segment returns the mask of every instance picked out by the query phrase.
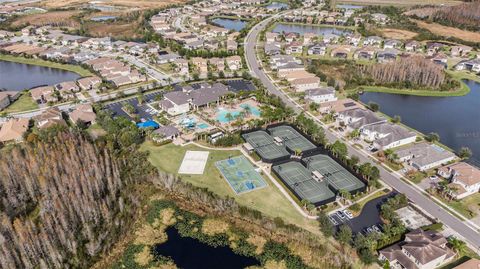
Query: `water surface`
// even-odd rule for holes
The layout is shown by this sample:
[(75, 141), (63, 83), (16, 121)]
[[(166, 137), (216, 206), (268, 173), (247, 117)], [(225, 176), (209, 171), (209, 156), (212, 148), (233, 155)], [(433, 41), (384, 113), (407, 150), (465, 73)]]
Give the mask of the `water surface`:
[(177, 230), (171, 227), (166, 230), (168, 241), (162, 244), (155, 246), (153, 250), (155, 254), (159, 254), (171, 258), (178, 267), (184, 269), (222, 269), (226, 268), (231, 269), (242, 269), (246, 267), (260, 265), (259, 261), (253, 258), (243, 256), (236, 254), (228, 247), (212, 247), (197, 240), (189, 237), (181, 237)]
[(351, 33), (351, 31), (346, 29), (342, 29), (328, 26), (310, 25), (292, 24), (290, 24), (278, 23), (273, 30), (273, 32), (282, 33), (299, 33), (297, 34), (313, 33), (318, 35), (333, 34), (340, 35), (348, 33)]
[(220, 26), (229, 30), (241, 31), (242, 29), (246, 27), (247, 23), (247, 22), (242, 20), (236, 19), (237, 20), (232, 19), (222, 18), (215, 18), (217, 19), (213, 19), (212, 22)]
[(476, 161), (480, 161), (480, 83), (468, 80), (465, 81), (471, 90), (469, 94), (459, 97), (426, 97), (367, 92), (360, 96), (360, 101), (367, 103), (371, 101), (380, 104), (380, 110), (389, 116), (400, 115), (403, 123), (425, 134), (435, 132), (439, 134), (442, 142), (451, 148), (457, 150), (464, 146), (469, 147), (473, 153), (473, 157)]
[(76, 73), (59, 69), (40, 66), (4, 61), (0, 61), (0, 88), (13, 91), (19, 91), (43, 85), (53, 85), (62, 82), (75, 80), (81, 77)]

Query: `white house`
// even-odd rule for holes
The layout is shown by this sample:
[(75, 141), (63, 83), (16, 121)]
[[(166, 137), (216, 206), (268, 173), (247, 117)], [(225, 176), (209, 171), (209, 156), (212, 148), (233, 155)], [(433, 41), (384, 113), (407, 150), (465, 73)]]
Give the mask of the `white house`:
[(467, 163), (463, 162), (458, 163), (454, 164), (444, 167), (438, 169), (437, 174), (445, 178), (451, 180), (449, 185), (454, 191), (450, 194), (456, 199), (461, 199), (468, 196), (480, 192), (480, 169)]
[(416, 138), (416, 134), (412, 132), (401, 126), (394, 124), (386, 122), (381, 122), (376, 124), (366, 126), (360, 129), (360, 134), (362, 138), (367, 141), (373, 142), (374, 147), (379, 150), (384, 150), (392, 148), (401, 146), (415, 142)]
[(320, 81), (320, 79), (319, 78), (315, 76), (316, 77), (312, 77), (302, 78), (296, 79), (290, 82), (290, 83), (294, 89), (298, 92), (304, 92), (304, 91), (318, 88)]
[(396, 151), (396, 153), (400, 162), (408, 162), (412, 166), (420, 171), (425, 171), (449, 163), (457, 158), (455, 154), (440, 147), (436, 145), (423, 142), (422, 143), (414, 144), (407, 146)]
[(317, 88), (305, 91), (305, 100), (316, 103), (318, 104), (328, 102), (335, 101), (338, 99), (335, 95), (335, 89), (332, 87), (324, 87), (320, 88)]

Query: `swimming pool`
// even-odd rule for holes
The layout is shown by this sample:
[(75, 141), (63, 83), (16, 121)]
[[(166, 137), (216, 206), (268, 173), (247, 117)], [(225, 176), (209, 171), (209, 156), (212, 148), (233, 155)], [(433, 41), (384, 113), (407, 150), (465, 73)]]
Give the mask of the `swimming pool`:
[(209, 127), (209, 125), (205, 123), (201, 123), (197, 125), (197, 128), (201, 129), (205, 129)]
[[(216, 119), (221, 123), (228, 123), (235, 120), (240, 114), (242, 110), (228, 110), (224, 108), (220, 108), (217, 113), (217, 115)], [(261, 112), (260, 111), (257, 107), (252, 106), (248, 104), (243, 104), (239, 106), (243, 109), (244, 112), (247, 108), (250, 112), (250, 113), (256, 117), (260, 117)], [(230, 113), (231, 117), (231, 118), (226, 116)]]

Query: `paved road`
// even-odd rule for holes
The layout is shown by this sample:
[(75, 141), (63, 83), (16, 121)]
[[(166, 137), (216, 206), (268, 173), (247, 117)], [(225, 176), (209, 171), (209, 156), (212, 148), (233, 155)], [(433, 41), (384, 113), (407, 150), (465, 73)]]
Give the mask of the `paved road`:
[[(387, 184), (399, 192), (405, 194), (410, 200), (454, 230), (476, 250), (480, 248), (480, 233), (469, 225), (451, 214), (432, 200), (426, 196), (419, 190), (401, 180), (399, 174), (391, 173), (381, 166), (378, 166), (382, 180)], [(255, 47), (257, 42), (258, 35), (268, 23), (271, 20), (279, 15), (276, 15), (265, 20), (253, 27), (247, 36), (245, 43), (246, 60), (251, 72), (253, 76), (258, 78), (263, 84), (269, 92), (280, 97), (287, 105), (291, 107), (297, 112), (304, 110), (277, 88), (261, 68), (257, 59)], [(354, 155), (358, 156), (361, 162), (370, 162), (372, 161), (367, 152), (354, 148), (351, 144), (347, 143), (347, 147), (350, 155)], [(332, 132), (328, 128), (324, 128), (327, 140), (331, 143), (340, 138), (337, 134)], [(321, 123), (318, 119), (314, 118), (320, 125)]]

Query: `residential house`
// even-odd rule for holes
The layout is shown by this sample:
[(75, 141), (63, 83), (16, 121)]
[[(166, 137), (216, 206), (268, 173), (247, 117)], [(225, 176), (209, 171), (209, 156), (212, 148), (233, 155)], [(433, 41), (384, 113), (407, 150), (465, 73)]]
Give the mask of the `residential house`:
[(268, 32), (265, 34), (266, 40), (267, 43), (271, 43), (279, 41), (279, 34), (277, 33), (272, 32)]
[(182, 57), (179, 55), (175, 53), (163, 53), (158, 55), (157, 56), (157, 63), (160, 64), (164, 64), (174, 62)]
[(27, 118), (12, 118), (3, 124), (0, 129), (0, 143), (20, 142), (23, 141), (23, 137), (24, 133), (28, 130), (29, 126), (29, 119)]
[(55, 125), (59, 125), (68, 126), (63, 118), (62, 112), (57, 108), (59, 107), (51, 107), (44, 111), (39, 115), (38, 115), (33, 118), (35, 121), (36, 125), (39, 129), (43, 129), (51, 127)]
[(347, 99), (342, 99), (338, 100), (321, 103), (320, 102), (320, 106), (318, 110), (323, 114), (332, 113), (339, 115), (338, 114), (348, 110), (352, 110), (354, 109), (361, 108), (360, 104), (349, 98), (345, 98)]
[(296, 92), (303, 92), (307, 90), (314, 89), (318, 88), (320, 81), (320, 79), (319, 78), (315, 76), (316, 77), (302, 78), (296, 79), (290, 82), (291, 86), (295, 89)]
[(475, 258), (470, 258), (469, 260), (454, 267), (451, 269), (479, 269), (480, 267), (480, 260)]
[(466, 57), (471, 52), (473, 48), (469, 46), (462, 45), (458, 45), (456, 46), (452, 46), (451, 49), (451, 56), (456, 57)]
[(437, 174), (449, 180), (450, 182), (449, 187), (453, 190), (451, 194), (455, 199), (462, 199), (468, 196), (480, 192), (480, 169), (470, 164), (464, 162), (460, 162), (448, 166), (442, 167), (438, 169)]
[(405, 50), (408, 52), (416, 52), (421, 51), (422, 47), (422, 44), (419, 42), (415, 40), (410, 40), (405, 43)]
[(303, 45), (302, 43), (297, 41), (294, 41), (286, 45), (285, 49), (285, 53), (288, 55), (296, 53), (302, 53), (303, 51)]
[(90, 76), (92, 77), (88, 77), (82, 78), (77, 80), (77, 83), (80, 88), (80, 89), (90, 91), (88, 90), (93, 90), (98, 89), (98, 88), (102, 82), (102, 81), (99, 77), (95, 76)]
[(211, 69), (218, 71), (218, 72), (226, 70), (225, 69), (225, 59), (221, 58), (211, 58), (209, 61), (210, 65), (214, 68)]
[(0, 91), (0, 110), (2, 110), (6, 108), (20, 96), (20, 92), (14, 91)]
[(406, 234), (403, 241), (383, 249), (379, 251), (379, 260), (389, 262), (390, 268), (401, 269), (431, 269), (439, 267), (453, 260), (456, 254), (447, 246), (447, 239), (442, 234), (435, 231), (425, 231), (418, 229)]
[(407, 162), (412, 166), (420, 171), (425, 171), (432, 168), (445, 164), (456, 159), (455, 154), (440, 147), (436, 145), (424, 142), (416, 144), (410, 145), (403, 148), (397, 150), (396, 153), (400, 162)]
[(231, 71), (237, 71), (241, 69), (242, 69), (242, 59), (240, 56), (236, 55), (235, 56), (231, 56), (226, 58), (226, 62), (228, 67)]
[(312, 43), (313, 37), (314, 39), (317, 35), (314, 33), (305, 33), (303, 36), (303, 43), (304, 45), (308, 45)]
[(176, 67), (175, 70), (177, 72), (181, 75), (186, 75), (189, 73), (188, 60), (182, 58), (177, 60), (174, 63)]
[(474, 58), (476, 59), (467, 60), (459, 62), (455, 67), (456, 70), (465, 70), (473, 72), (478, 73), (480, 72), (480, 58)]
[(330, 54), (331, 57), (338, 58), (346, 59), (351, 50), (351, 46), (347, 45), (343, 45), (333, 49), (332, 50)]
[(269, 56), (278, 55), (281, 53), (281, 44), (277, 42), (273, 42), (275, 43), (266, 43), (264, 47), (265, 54)]
[(296, 33), (290, 32), (292, 33), (288, 33), (285, 35), (285, 39), (287, 43), (290, 43), (298, 39), (299, 35)]
[(431, 56), (437, 53), (443, 48), (445, 47), (445, 45), (441, 43), (433, 42), (429, 42), (431, 43), (427, 43), (427, 55)]
[(322, 56), (326, 54), (327, 46), (325, 43), (321, 42), (321, 43), (314, 44), (308, 47), (307, 54), (310, 55), (320, 55)]
[(448, 58), (445, 54), (440, 52), (426, 58), (430, 60), (436, 64), (437, 64), (445, 68), (445, 70), (448, 66)]
[(43, 104), (49, 102), (54, 102), (58, 101), (58, 98), (54, 95), (55, 91), (53, 86), (41, 86), (43, 87), (38, 87), (30, 90), (30, 92), (32, 99), (36, 101), (39, 104)]
[(362, 59), (367, 60), (371, 60), (375, 58), (376, 53), (376, 49), (373, 47), (368, 46), (366, 47), (360, 48), (356, 50), (353, 56), (354, 59), (358, 59), (360, 60)]
[(237, 51), (238, 49), (238, 43), (234, 40), (227, 40), (226, 43), (226, 48), (228, 52), (232, 52), (232, 53)]
[(340, 37), (339, 35), (331, 33), (327, 33), (323, 35), (323, 39), (322, 39), (324, 43), (328, 44), (332, 44), (337, 43)]
[(287, 74), (291, 72), (296, 71), (304, 70), (304, 66), (300, 64), (294, 62), (290, 62), (284, 65), (281, 65), (276, 68), (278, 72), (278, 76), (280, 77), (284, 77)]
[(96, 115), (91, 104), (80, 104), (75, 107), (73, 111), (69, 113), (69, 116), (71, 120), (74, 124), (76, 124), (80, 121), (87, 125), (90, 125), (95, 123), (96, 119)]
[(388, 39), (384, 41), (384, 48), (387, 49), (401, 49), (401, 48), (403, 44), (401, 41), (394, 39)]
[(370, 36), (366, 38), (365, 38), (363, 42), (364, 47), (365, 46), (369, 46), (380, 47), (383, 42), (383, 39), (381, 37), (375, 36)]
[(385, 50), (377, 52), (377, 61), (380, 63), (395, 61), (400, 52), (401, 51), (399, 51), (395, 49), (385, 49)]
[(65, 81), (67, 82), (62, 82), (58, 84), (54, 85), (56, 91), (57, 90), (63, 98), (67, 99), (72, 98), (76, 95), (73, 94), (80, 91), (80, 89), (75, 82), (76, 81)]
[(198, 57), (194, 57), (190, 59), (193, 65), (197, 70), (199, 73), (204, 74), (208, 72), (208, 60), (203, 58)]
[(347, 127), (347, 131), (351, 132), (352, 131), (357, 129), (359, 130), (367, 126), (387, 121), (387, 119), (378, 116), (373, 112), (366, 109), (359, 108), (355, 109), (352, 109), (337, 113), (336, 121), (339, 125), (343, 125)]
[(386, 24), (388, 21), (389, 20), (387, 15), (380, 13), (373, 13), (372, 15), (371, 13), (372, 20), (379, 24)]
[(416, 133), (413, 132), (399, 125), (394, 124), (387, 122), (381, 122), (379, 123), (365, 126), (360, 129), (360, 134), (361, 138), (367, 141), (372, 142), (374, 147), (379, 150), (384, 150), (392, 148), (401, 146), (412, 143), (416, 141)]
[(335, 89), (332, 87), (321, 87), (319, 88), (307, 90), (305, 92), (305, 100), (309, 102), (317, 103), (318, 104), (328, 102), (336, 101), (338, 99), (335, 95)]

